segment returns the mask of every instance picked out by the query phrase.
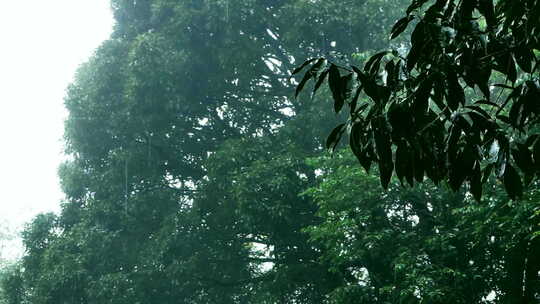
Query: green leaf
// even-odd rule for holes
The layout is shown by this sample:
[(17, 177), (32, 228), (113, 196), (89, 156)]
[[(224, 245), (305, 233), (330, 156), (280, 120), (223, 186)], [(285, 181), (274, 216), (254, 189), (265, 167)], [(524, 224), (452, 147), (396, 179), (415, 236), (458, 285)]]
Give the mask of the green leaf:
[(375, 74), (378, 72), (382, 58), (386, 55), (390, 53), (389, 51), (382, 51), (370, 57), (370, 58), (366, 63), (364, 67), (364, 71), (370, 74)]
[(313, 77), (312, 73), (308, 72), (306, 72), (304, 76), (296, 88), (295, 94), (295, 98), (297, 98), (299, 94), (300, 93), (307, 82), (308, 81)]
[(411, 14), (413, 11), (417, 9), (422, 7), (425, 3), (429, 1), (430, 0), (414, 0), (409, 6), (406, 11), (407, 15)]
[(495, 165), (494, 163), (487, 165), (482, 171), (482, 178), (481, 183), (484, 184), (487, 182), (492, 172)]
[(450, 160), (449, 167), (449, 183), (452, 189), (457, 192), (463, 183), (470, 174), (473, 168), (475, 161), (473, 153), (472, 148), (468, 146), (466, 146), (460, 153), (459, 150), (455, 156), (449, 155)]
[(479, 0), (479, 3), (478, 8), (481, 14), (485, 16), (487, 23), (488, 27), (493, 28), (496, 26), (497, 22), (494, 5), (492, 0)]
[(310, 59), (306, 61), (300, 66), (294, 69), (292, 73), (292, 75), (294, 75), (298, 73), (306, 66), (318, 59), (319, 58), (314, 58)]
[(371, 77), (365, 74), (361, 71), (354, 67), (353, 69), (357, 74), (365, 93), (376, 103), (383, 103), (387, 101), (389, 97), (389, 89), (381, 86), (377, 85), (376, 81)]
[(392, 103), (387, 112), (388, 120), (392, 127), (392, 131), (393, 137), (397, 140), (401, 137), (409, 138), (411, 134), (414, 134), (414, 130), (411, 129), (413, 125), (413, 117), (410, 110), (407, 106), (402, 103), (396, 103)]
[(480, 163), (476, 162), (469, 179), (470, 183), (470, 191), (476, 201), (480, 202), (481, 201), (482, 193), (482, 176), (480, 168)]
[(501, 83), (495, 83), (497, 84), (492, 84), (492, 86), (497, 87), (501, 87), (499, 88), (514, 90), (515, 88), (511, 86)]
[(336, 147), (339, 141), (344, 130), (345, 123), (342, 123), (333, 129), (333, 130), (328, 137), (326, 141), (326, 148), (328, 149), (332, 148), (332, 151)]
[(508, 77), (509, 80), (513, 83), (515, 83), (517, 79), (517, 72), (516, 65), (514, 59), (514, 57), (510, 54), (509, 54), (506, 65), (504, 68), (505, 69), (505, 73)]
[(474, 129), (479, 131), (479, 132), (490, 128), (491, 124), (490, 120), (484, 116), (475, 112), (470, 112), (464, 114), (469, 116), (473, 122), (473, 127)]
[(504, 115), (496, 115), (496, 118), (507, 124), (511, 124), (511, 121), (509, 117)]
[(407, 70), (412, 72), (412, 70), (417, 63), (418, 61), (423, 48), (423, 45), (421, 45), (417, 43), (418, 44), (413, 44), (407, 56), (406, 61)]
[(416, 26), (411, 35), (411, 47), (408, 54), (406, 59), (407, 63), (406, 64), (408, 71), (411, 71), (418, 62), (423, 53), (428, 41), (426, 38), (430, 36), (429, 31), (427, 31), (428, 25), (424, 22), (420, 21)]
[(340, 89), (341, 94), (340, 98), (334, 100), (334, 107), (335, 113), (339, 113), (344, 105), (345, 101), (345, 100), (349, 99), (352, 91), (353, 83), (353, 75), (354, 74), (350, 73), (340, 78), (340, 81), (339, 85), (341, 86), (341, 91)]
[(396, 150), (395, 169), (396, 175), (400, 181), (402, 185), (404, 184), (403, 180), (409, 172), (412, 172), (410, 157), (409, 149), (407, 147), (406, 143), (399, 143)]
[(362, 167), (369, 173), (372, 161), (368, 154), (368, 151), (371, 145), (368, 139), (365, 147), (362, 143), (362, 139), (365, 138), (364, 134), (365, 130), (364, 129), (364, 125), (360, 123), (354, 123), (351, 129), (350, 140), (350, 146), (354, 154), (357, 158)]
[(400, 61), (398, 61), (398, 64), (395, 64), (394, 61), (390, 61), (386, 64), (385, 69), (386, 73), (387, 71), (387, 78), (386, 82), (387, 86), (391, 88), (395, 88), (398, 84), (399, 78)]
[(349, 73), (342, 77), (341, 78), (341, 82), (343, 87), (342, 89), (343, 93), (342, 97), (346, 100), (350, 99), (351, 97), (354, 85), (354, 75), (353, 73)]
[(539, 170), (540, 168), (540, 138), (537, 138), (533, 145), (533, 150), (532, 155), (536, 169), (537, 170)]
[(433, 82), (431, 80), (428, 75), (428, 77), (422, 81), (415, 93), (415, 96), (413, 106), (414, 116), (423, 116), (427, 112), (429, 104), (429, 99), (431, 91), (433, 86)]
[(522, 125), (521, 127), (520, 121), (522, 120), (523, 111), (524, 109), (524, 105), (521, 99), (515, 101), (512, 106), (509, 113), (509, 120), (512, 126), (516, 128), (521, 129)]
[(381, 117), (372, 121), (372, 128), (374, 133), (375, 143), (379, 164), (379, 171), (381, 183), (384, 189), (388, 189), (388, 186), (393, 172), (394, 166), (392, 158), (391, 140), (389, 128), (387, 123), (384, 118)]
[(319, 71), (324, 64), (325, 64), (326, 60), (325, 58), (321, 58), (317, 60), (317, 62), (307, 71), (310, 73), (315, 77), (319, 72)]
[(531, 49), (521, 48), (517, 48), (515, 51), (515, 58), (517, 63), (522, 70), (527, 73), (531, 73), (532, 71), (532, 64), (535, 60), (535, 56), (532, 50)]
[(426, 165), (421, 157), (420, 153), (416, 152), (413, 152), (414, 160), (414, 176), (416, 181), (420, 183), (423, 182), (424, 178), (424, 173)]
[(433, 94), (431, 97), (431, 99), (434, 103), (439, 109), (437, 110), (436, 111), (434, 106), (430, 107), (436, 112), (440, 111), (444, 111), (446, 107), (444, 100), (446, 93), (446, 82), (444, 78), (439, 74), (435, 74), (433, 79), (434, 83), (433, 88)]
[(476, 52), (473, 56), (475, 57), (471, 63), (471, 66), (469, 70), (473, 81), (478, 87), (481, 91), (487, 100), (490, 100), (491, 93), (489, 87), (489, 81), (492, 73), (492, 69), (491, 65), (479, 61), (478, 58), (482, 57), (483, 51)]
[(529, 147), (533, 146), (535, 142), (539, 137), (540, 139), (540, 134), (532, 134), (528, 136), (525, 143), (526, 146)]
[(448, 149), (449, 151), (453, 151), (457, 154), (459, 140), (462, 135), (462, 131), (460, 127), (457, 124), (453, 125), (450, 131), (450, 135), (448, 139), (448, 145), (447, 143)]
[(320, 87), (326, 78), (329, 73), (329, 70), (327, 69), (319, 75), (318, 79), (314, 87), (312, 94), (313, 97), (317, 91)]
[(450, 109), (454, 111), (458, 108), (460, 104), (465, 105), (465, 96), (463, 88), (459, 82), (457, 76), (454, 72), (450, 72), (446, 74), (447, 78), (447, 103)]
[(391, 30), (391, 35), (390, 39), (393, 39), (397, 37), (406, 29), (408, 25), (414, 18), (413, 16), (409, 15), (407, 16), (402, 18), (395, 23)]
[(500, 108), (500, 106), (498, 104), (491, 102), (487, 100), (479, 100), (474, 103), (476, 104), (483, 104), (491, 106), (496, 108)]
[(531, 151), (524, 144), (516, 143), (516, 148), (512, 149), (512, 155), (515, 162), (518, 167), (525, 175), (526, 179), (530, 179), (534, 173), (535, 169)]
[[(356, 92), (351, 102), (350, 107), (350, 115), (352, 116), (356, 113), (356, 109), (358, 101), (360, 95), (362, 90), (362, 86), (359, 86), (356, 90)], [(364, 106), (367, 106), (367, 104), (364, 104)]]
[(334, 101), (334, 108), (336, 111), (336, 113), (341, 109), (345, 101), (344, 98), (345, 93), (344, 90), (344, 86), (342, 82), (342, 78), (340, 74), (339, 69), (335, 64), (331, 64), (329, 71), (329, 78), (328, 82)]
[(523, 187), (520, 176), (511, 164), (507, 163), (505, 171), (503, 177), (503, 181), (506, 191), (510, 198), (514, 200), (522, 196), (523, 191)]
[(309, 80), (317, 75), (320, 69), (325, 62), (326, 60), (323, 58), (319, 58), (315, 64), (306, 72), (303, 78), (299, 84), (296, 89), (295, 96), (296, 99), (297, 97), (307, 82)]
[(490, 114), (488, 113), (480, 107), (478, 106), (473, 105), (469, 105), (464, 107), (472, 110), (482, 116), (484, 119), (489, 120), (490, 118)]

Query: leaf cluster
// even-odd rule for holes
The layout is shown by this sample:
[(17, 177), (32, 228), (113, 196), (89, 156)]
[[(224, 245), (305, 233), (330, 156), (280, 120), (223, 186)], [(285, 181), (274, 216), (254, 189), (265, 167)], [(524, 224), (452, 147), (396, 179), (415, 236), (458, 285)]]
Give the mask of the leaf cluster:
[(299, 92), (308, 80), (313, 79), (316, 83), (314, 92), (326, 79), (333, 94), (335, 112), (339, 112), (345, 104), (349, 109), (349, 121), (336, 127), (328, 138), (327, 147), (332, 149), (347, 130), (351, 148), (364, 168), (368, 171), (373, 163), (378, 164), (382, 186), (386, 189), (394, 172), (401, 182), (411, 185), (428, 178), (437, 184), (445, 180), (455, 192), (466, 182), (477, 201), (481, 199), (483, 185), (492, 174), (501, 180), (509, 196), (514, 199), (522, 195), (524, 189), (540, 172), (540, 143), (538, 131), (540, 108), (537, 101), (540, 97), (540, 59), (540, 22), (538, 17), (539, 1), (496, 1), (486, 0), (464, 1), (442, 0), (433, 2), (416, 0), (407, 8), (406, 16), (396, 22), (391, 31), (391, 38), (396, 38), (413, 22), (414, 26), (410, 38), (410, 45), (405, 53), (399, 50), (379, 52), (366, 60), (363, 70), (353, 65), (349, 68), (321, 59), (307, 62), (307, 70), (298, 88)]

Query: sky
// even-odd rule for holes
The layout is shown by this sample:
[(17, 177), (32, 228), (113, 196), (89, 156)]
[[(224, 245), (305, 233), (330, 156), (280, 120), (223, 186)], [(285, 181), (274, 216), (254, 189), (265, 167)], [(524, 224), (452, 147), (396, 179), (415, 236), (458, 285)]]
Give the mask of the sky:
[[(77, 67), (88, 59), (99, 45), (108, 38), (112, 29), (113, 21), (109, 0), (13, 0), (0, 2), (0, 224), (0, 229), (9, 227), (13, 230), (19, 230), (39, 212), (58, 212), (63, 195), (60, 189), (57, 168), (64, 158), (63, 153), (63, 123), (67, 114), (62, 102), (68, 85), (72, 80)], [(0, 257), (20, 255), (20, 241), (0, 244)]]

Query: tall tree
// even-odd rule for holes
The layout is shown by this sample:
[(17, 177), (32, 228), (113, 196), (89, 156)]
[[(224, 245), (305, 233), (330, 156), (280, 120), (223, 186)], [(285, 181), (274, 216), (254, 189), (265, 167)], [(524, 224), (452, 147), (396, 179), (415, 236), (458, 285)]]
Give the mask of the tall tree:
[[(336, 118), (321, 111), (324, 98), (319, 98), (313, 103), (293, 103), (290, 94), (295, 85), (288, 71), (298, 60), (327, 53), (337, 57), (336, 46), (353, 48), (353, 29), (384, 28), (373, 13), (396, 7), (397, 1), (353, 1), (367, 16), (362, 19), (352, 17), (347, 6), (336, 0), (333, 5), (300, 0), (278, 1), (112, 1), (116, 22), (114, 33), (79, 70), (65, 100), (69, 112), (65, 135), (69, 160), (59, 170), (66, 199), (57, 218), (46, 215), (36, 219), (28, 228), (24, 238), (30, 249), (23, 262), (25, 283), (28, 299), (32, 303), (167, 303), (264, 303), (289, 300), (321, 302), (334, 276), (326, 271), (327, 265), (319, 264), (317, 248), (309, 244), (303, 228), (316, 222), (314, 201), (296, 196), (313, 184), (312, 171), (302, 164), (305, 157), (321, 151), (323, 136)], [(303, 138), (292, 152), (280, 146), (278, 139)], [(327, 21), (323, 17), (338, 11), (345, 17)], [(266, 241), (269, 252), (260, 248)], [(359, 35), (359, 41), (369, 39)]]

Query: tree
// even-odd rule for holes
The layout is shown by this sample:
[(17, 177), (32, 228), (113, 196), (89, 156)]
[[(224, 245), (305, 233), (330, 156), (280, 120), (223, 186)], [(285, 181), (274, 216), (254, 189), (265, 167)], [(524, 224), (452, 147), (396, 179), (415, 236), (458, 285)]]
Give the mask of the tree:
[(540, 263), (538, 256), (540, 241), (534, 234), (540, 219), (537, 214), (538, 189), (527, 194), (518, 202), (508, 200), (493, 177), (486, 184), (485, 203), (477, 205), (465, 191), (454, 192), (437, 186), (429, 182), (409, 188), (401, 187), (397, 178), (393, 178), (386, 192), (377, 187), (377, 173), (367, 174), (353, 166), (356, 160), (352, 153), (343, 150), (332, 157), (319, 157), (312, 160), (312, 165), (321, 170), (321, 183), (305, 192), (315, 200), (320, 208), (317, 214), (322, 218), (322, 222), (307, 229), (314, 243), (322, 244), (322, 259), (332, 266), (334, 272), (345, 278), (330, 294), (331, 303), (535, 303), (540, 295), (540, 280), (538, 274)]
[(7, 245), (15, 239), (16, 234), (12, 227), (10, 227), (8, 221), (2, 221), (0, 224), (0, 303), (3, 304), (20, 303), (22, 297), (21, 292), (23, 290), (20, 278), (20, 274), (17, 262), (12, 260), (13, 258), (5, 255)]
[[(362, 19), (349, 15), (326, 21), (325, 16), (350, 12), (348, 6), (339, 1), (320, 3), (301, 0), (273, 1), (195, 1), (144, 0), (140, 1), (111, 1), (117, 23), (113, 34), (79, 70), (65, 100), (69, 114), (65, 126), (66, 149), (71, 158), (59, 170), (66, 200), (58, 217), (45, 215), (35, 219), (24, 234), (29, 249), (23, 261), (25, 287), (30, 303), (256, 303), (285, 302), (293, 297), (298, 303), (321, 302), (337, 276), (327, 273), (328, 265), (319, 262), (320, 253), (309, 242), (304, 228), (317, 222), (314, 201), (297, 195), (313, 185), (312, 170), (303, 164), (304, 158), (321, 152), (322, 136), (337, 120), (333, 115), (320, 111), (326, 99), (322, 96), (312, 103), (292, 103), (290, 93), (293, 87), (288, 70), (299, 60), (332, 52), (336, 45), (357, 52), (352, 34), (355, 29), (375, 29), (387, 27), (387, 20), (367, 12), (378, 11), (380, 15), (403, 3), (399, 1), (351, 1), (367, 15)], [(302, 137), (291, 151), (279, 143)], [(263, 241), (268, 244), (270, 254), (258, 247)], [(258, 194), (267, 205), (258, 204)], [(275, 263), (269, 271), (262, 266)]]
[(456, 192), (465, 181), (469, 184), (469, 190), (477, 200), (481, 199), (483, 186), (492, 174), (501, 180), (508, 195), (514, 199), (522, 195), (523, 188), (531, 183), (540, 171), (540, 137), (538, 132), (540, 87), (540, 2), (535, 0), (519, 1), (503, 0), (499, 1), (485, 0), (464, 1), (444, 0), (433, 1), (414, 0), (406, 10), (406, 16), (397, 21), (390, 32), (391, 38), (397, 38), (410, 24), (414, 24), (409, 43), (391, 51), (378, 52), (366, 61), (363, 70), (353, 65), (349, 68), (323, 58), (308, 61), (294, 72), (310, 66), (296, 89), (301, 91), (308, 80), (317, 80), (314, 93), (326, 78), (333, 95), (335, 112), (340, 112), (345, 104), (350, 109), (348, 121), (336, 127), (328, 138), (327, 147), (335, 146), (345, 132), (349, 133), (349, 143), (359, 162), (368, 171), (373, 163), (378, 164), (382, 187), (387, 188), (394, 172), (402, 183), (423, 182), (426, 176), (436, 184), (444, 180)]
[(24, 280), (21, 268), (19, 264), (13, 264), (3, 268), (0, 274), (0, 303), (5, 304), (19, 304), (28, 303), (24, 300), (26, 299), (25, 295)]

